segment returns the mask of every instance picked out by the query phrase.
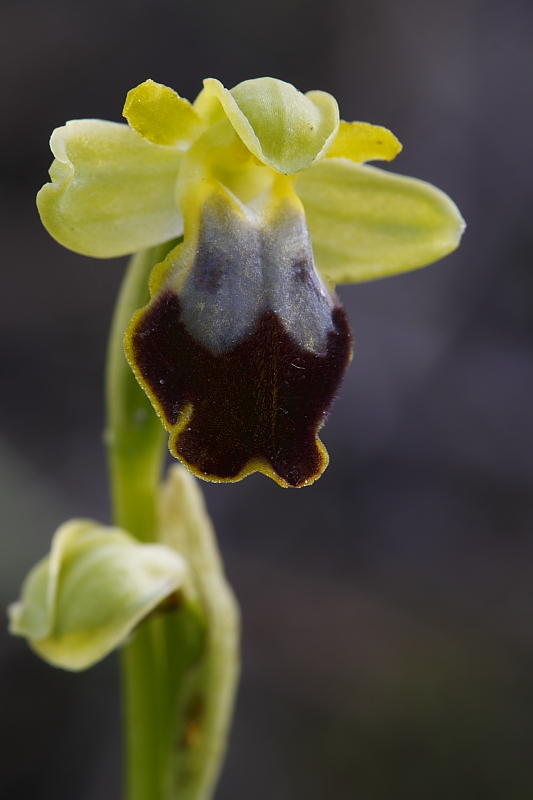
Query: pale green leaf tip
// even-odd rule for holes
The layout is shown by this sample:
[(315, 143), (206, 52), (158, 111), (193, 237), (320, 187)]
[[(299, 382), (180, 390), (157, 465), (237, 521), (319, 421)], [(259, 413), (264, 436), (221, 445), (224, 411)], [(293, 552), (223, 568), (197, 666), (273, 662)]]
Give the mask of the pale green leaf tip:
[(187, 574), (187, 565), (180, 555), (165, 545), (140, 543), (121, 529), (104, 527), (87, 520), (71, 520), (60, 527), (54, 535), (50, 552), (29, 574), (23, 585), (21, 599), (9, 607), (10, 633), (27, 638), (30, 645), (43, 659), (55, 666), (74, 671), (86, 669), (103, 658), (129, 636), (136, 625), (167, 597), (183, 585)]

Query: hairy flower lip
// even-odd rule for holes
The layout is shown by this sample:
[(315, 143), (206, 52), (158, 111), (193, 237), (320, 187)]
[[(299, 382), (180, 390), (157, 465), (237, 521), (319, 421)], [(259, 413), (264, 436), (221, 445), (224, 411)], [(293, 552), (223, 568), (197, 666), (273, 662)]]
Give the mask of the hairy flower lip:
[[(344, 310), (338, 305), (332, 311), (333, 328), (326, 353), (314, 354), (298, 348), (284, 330), (275, 314), (268, 312), (261, 317), (255, 330), (228, 353), (217, 356), (210, 353), (190, 336), (181, 322), (178, 296), (162, 291), (153, 303), (134, 318), (128, 337), (128, 354), (140, 381), (150, 396), (163, 422), (171, 434), (170, 450), (198, 477), (216, 482), (235, 482), (256, 471), (263, 472), (284, 487), (308, 486), (321, 475), (328, 463), (327, 453), (316, 434), (324, 423), (351, 355), (352, 338)], [(269, 367), (264, 361), (265, 345), (278, 351), (269, 366), (277, 373), (269, 376)]]
[(317, 435), (329, 411), (351, 355), (351, 335), (346, 317), (335, 295), (324, 285), (315, 269), (303, 211), (290, 179), (280, 176), (251, 214), (212, 177), (208, 166), (202, 178), (195, 161), (200, 155), (192, 149), (183, 173), (190, 168), (199, 183), (184, 180), (186, 196), (185, 239), (158, 269), (152, 283), (152, 302), (136, 314), (125, 337), (126, 352), (131, 365), (170, 434), (170, 451), (198, 476), (211, 481), (236, 481), (255, 471), (263, 472), (283, 486), (308, 486), (325, 470), (328, 457)]

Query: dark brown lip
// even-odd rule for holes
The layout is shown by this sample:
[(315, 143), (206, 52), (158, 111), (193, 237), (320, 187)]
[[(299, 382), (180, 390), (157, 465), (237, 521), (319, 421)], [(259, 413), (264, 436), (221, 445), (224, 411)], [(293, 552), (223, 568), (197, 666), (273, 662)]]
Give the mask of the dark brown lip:
[(332, 328), (327, 337), (327, 347), (324, 353), (313, 353), (298, 346), (285, 330), (274, 311), (263, 312), (252, 332), (229, 351), (216, 355), (194, 339), (182, 322), (179, 296), (166, 289), (139, 315), (130, 332), (130, 355), (137, 373), (171, 433), (171, 451), (199, 476), (212, 481), (234, 481), (257, 469), (270, 475), (282, 485), (296, 487), (310, 483), (320, 475), (327, 463), (327, 457), (317, 435), (329, 412), (351, 356), (352, 337), (345, 310), (338, 304), (331, 311)]

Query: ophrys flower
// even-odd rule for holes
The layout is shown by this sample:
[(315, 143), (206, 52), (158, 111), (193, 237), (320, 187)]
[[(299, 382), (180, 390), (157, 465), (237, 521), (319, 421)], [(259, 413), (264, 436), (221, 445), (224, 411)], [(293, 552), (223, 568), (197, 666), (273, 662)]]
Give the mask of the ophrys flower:
[(284, 486), (301, 486), (316, 480), (327, 464), (327, 454), (317, 435), (328, 413), (351, 355), (351, 335), (345, 313), (333, 289), (333, 283), (367, 280), (420, 267), (441, 257), (457, 247), (464, 225), (456, 206), (445, 194), (426, 183), (363, 165), (369, 160), (394, 158), (402, 146), (387, 129), (365, 123), (340, 123), (336, 100), (326, 92), (299, 93), (292, 85), (268, 77), (243, 82), (230, 91), (210, 78), (193, 105), (165, 87), (148, 80), (129, 93), (124, 111), (129, 126), (95, 120), (76, 120), (55, 131), (50, 144), (56, 158), (50, 172), (53, 181), (42, 189), (37, 202), (46, 228), (65, 246), (97, 258), (121, 255), (184, 236), (151, 276), (151, 302), (134, 316), (126, 336), (127, 358), (170, 434), (170, 450), (197, 475), (210, 480), (235, 481), (254, 471), (262, 471)]

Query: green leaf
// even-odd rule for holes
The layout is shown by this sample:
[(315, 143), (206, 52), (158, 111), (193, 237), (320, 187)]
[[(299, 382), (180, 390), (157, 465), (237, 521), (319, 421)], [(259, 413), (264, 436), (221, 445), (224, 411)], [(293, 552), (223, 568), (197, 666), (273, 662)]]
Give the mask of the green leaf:
[(160, 540), (182, 553), (190, 567), (191, 587), (205, 615), (206, 625), (204, 651), (179, 709), (174, 738), (181, 745), (174, 748), (173, 780), (174, 792), (183, 800), (207, 800), (211, 798), (225, 754), (239, 672), (239, 611), (232, 591), (226, 579), (212, 524), (207, 513), (198, 481), (182, 466), (175, 465), (169, 471), (160, 493)]

